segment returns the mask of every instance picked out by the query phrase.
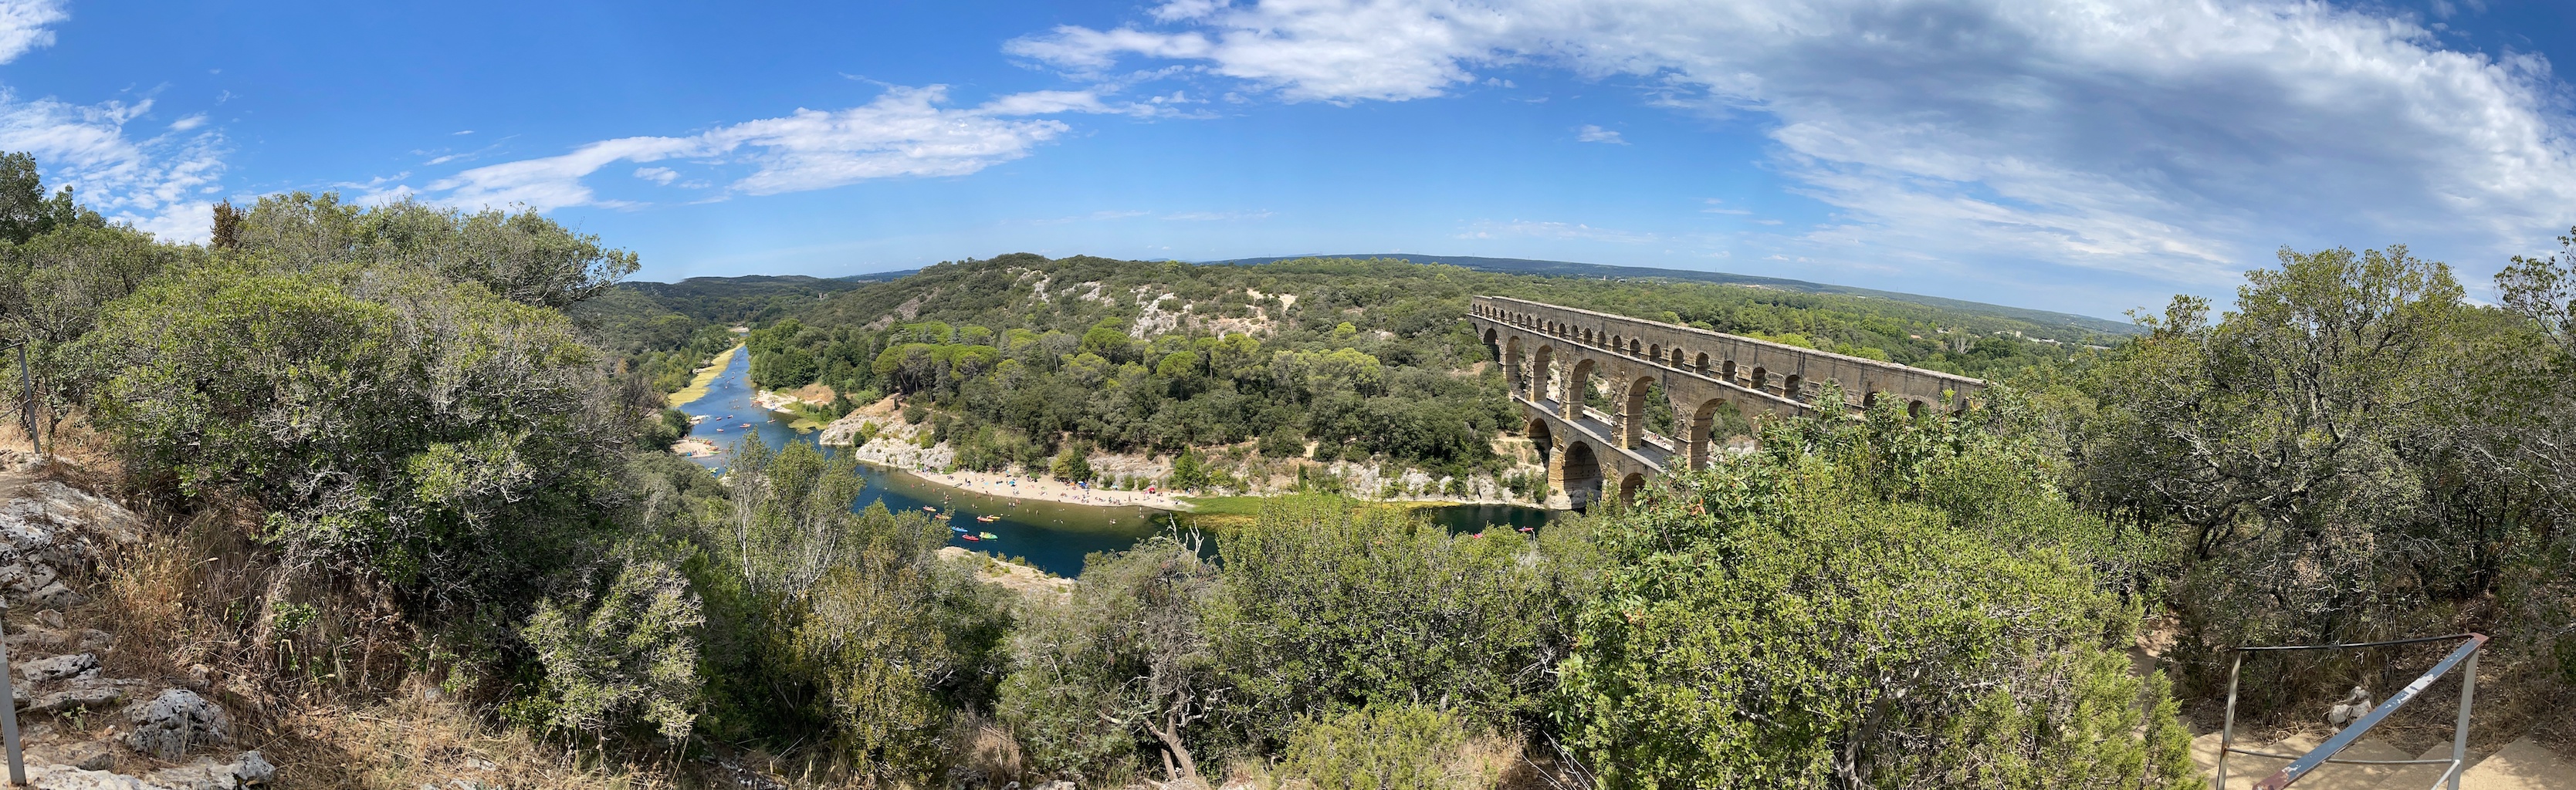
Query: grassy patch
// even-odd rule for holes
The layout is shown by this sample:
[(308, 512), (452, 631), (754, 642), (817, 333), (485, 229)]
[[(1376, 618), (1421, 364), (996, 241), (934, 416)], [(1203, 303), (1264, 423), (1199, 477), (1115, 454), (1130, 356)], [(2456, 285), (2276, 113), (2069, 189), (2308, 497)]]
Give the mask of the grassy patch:
[[(1217, 531), (1252, 522), (1257, 519), (1266, 503), (1279, 497), (1247, 496), (1184, 496), (1175, 498), (1191, 506), (1187, 520), (1192, 526)], [(1439, 501), (1381, 501), (1356, 500), (1356, 505), (1363, 509), (1379, 509), (1405, 511), (1446, 506), (1458, 503)]]
[(668, 405), (675, 408), (695, 401), (705, 396), (710, 386), (728, 365), (733, 355), (740, 352), (743, 347), (737, 346), (717, 356), (710, 365), (697, 371), (689, 386), (667, 396)]

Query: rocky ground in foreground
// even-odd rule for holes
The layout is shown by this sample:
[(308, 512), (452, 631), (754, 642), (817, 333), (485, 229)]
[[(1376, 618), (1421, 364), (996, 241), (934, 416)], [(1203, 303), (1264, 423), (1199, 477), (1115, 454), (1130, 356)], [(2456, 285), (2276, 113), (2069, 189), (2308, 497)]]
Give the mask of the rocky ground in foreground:
[(117, 676), (105, 670), (117, 651), (118, 635), (98, 627), (91, 598), (79, 590), (81, 580), (96, 578), (107, 555), (141, 539), (141, 519), (119, 504), (43, 474), (45, 462), (26, 455), (0, 452), (0, 602), (6, 603), (6, 635), (27, 774), (33, 787), (63, 790), (227, 790), (270, 782), (276, 770), (257, 749), (242, 751), (233, 740), (233, 720), (223, 705), (209, 698), (208, 678), (167, 679)]

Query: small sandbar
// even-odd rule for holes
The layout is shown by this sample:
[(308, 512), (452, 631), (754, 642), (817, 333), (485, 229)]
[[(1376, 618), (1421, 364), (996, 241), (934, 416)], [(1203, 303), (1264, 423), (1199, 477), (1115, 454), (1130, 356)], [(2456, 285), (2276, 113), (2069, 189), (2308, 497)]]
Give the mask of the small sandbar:
[(1188, 512), (1193, 506), (1167, 493), (1156, 491), (1115, 490), (1085, 487), (1050, 479), (1032, 479), (1028, 476), (969, 471), (946, 472), (910, 471), (912, 475), (931, 483), (964, 491), (999, 497), (1080, 505), (1112, 507), (1135, 506), (1170, 511)]
[(677, 408), (705, 397), (713, 383), (728, 366), (735, 354), (744, 350), (739, 345), (716, 356), (710, 365), (697, 370), (689, 386), (666, 397), (668, 407)]

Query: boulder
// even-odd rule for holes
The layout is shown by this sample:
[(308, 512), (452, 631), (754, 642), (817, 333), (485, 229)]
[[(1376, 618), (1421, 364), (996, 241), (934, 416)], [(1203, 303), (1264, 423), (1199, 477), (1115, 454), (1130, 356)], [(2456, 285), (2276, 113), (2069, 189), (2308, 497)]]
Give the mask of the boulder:
[(90, 770), (62, 764), (27, 765), (29, 785), (40, 790), (170, 790), (135, 777), (101, 770)]
[(229, 763), (206, 759), (183, 766), (153, 772), (144, 777), (149, 783), (174, 790), (231, 790), (269, 783), (276, 770), (256, 749), (242, 753)]
[(169, 761), (177, 761), (195, 746), (222, 742), (229, 733), (229, 718), (221, 707), (186, 689), (171, 688), (147, 702), (132, 706), (129, 710), (135, 729), (127, 737), (127, 744), (139, 752)]
[(23, 714), (57, 714), (76, 709), (96, 711), (107, 710), (126, 700), (133, 691), (145, 685), (145, 681), (128, 679), (75, 678), (66, 689), (32, 696), (20, 709)]
[(141, 520), (117, 503), (56, 481), (41, 481), (0, 493), (0, 595), (12, 603), (33, 602), (48, 608), (68, 608), (87, 599), (62, 584), (60, 578), (95, 561), (105, 546), (128, 544), (140, 539)]
[(82, 653), (78, 654), (61, 655), (17, 663), (16, 670), (30, 684), (40, 684), (75, 677), (97, 669), (100, 663), (94, 654)]

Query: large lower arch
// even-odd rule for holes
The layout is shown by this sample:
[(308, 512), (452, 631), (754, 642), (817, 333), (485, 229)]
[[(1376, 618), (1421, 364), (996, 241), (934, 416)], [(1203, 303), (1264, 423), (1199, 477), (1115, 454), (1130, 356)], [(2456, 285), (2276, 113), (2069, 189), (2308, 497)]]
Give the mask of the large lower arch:
[(1690, 469), (1705, 469), (1714, 455), (1716, 446), (1722, 441), (1735, 435), (1747, 421), (1738, 406), (1725, 397), (1707, 399), (1692, 410), (1686, 439), (1688, 463)]
[(1551, 465), (1552, 487), (1564, 493), (1572, 507), (1584, 507), (1599, 499), (1603, 483), (1602, 468), (1597, 454), (1588, 443), (1578, 440), (1569, 443), (1558, 461)]
[(1539, 456), (1539, 464), (1545, 468), (1554, 454), (1552, 430), (1544, 418), (1533, 418), (1525, 428), (1525, 434), (1534, 446)]

